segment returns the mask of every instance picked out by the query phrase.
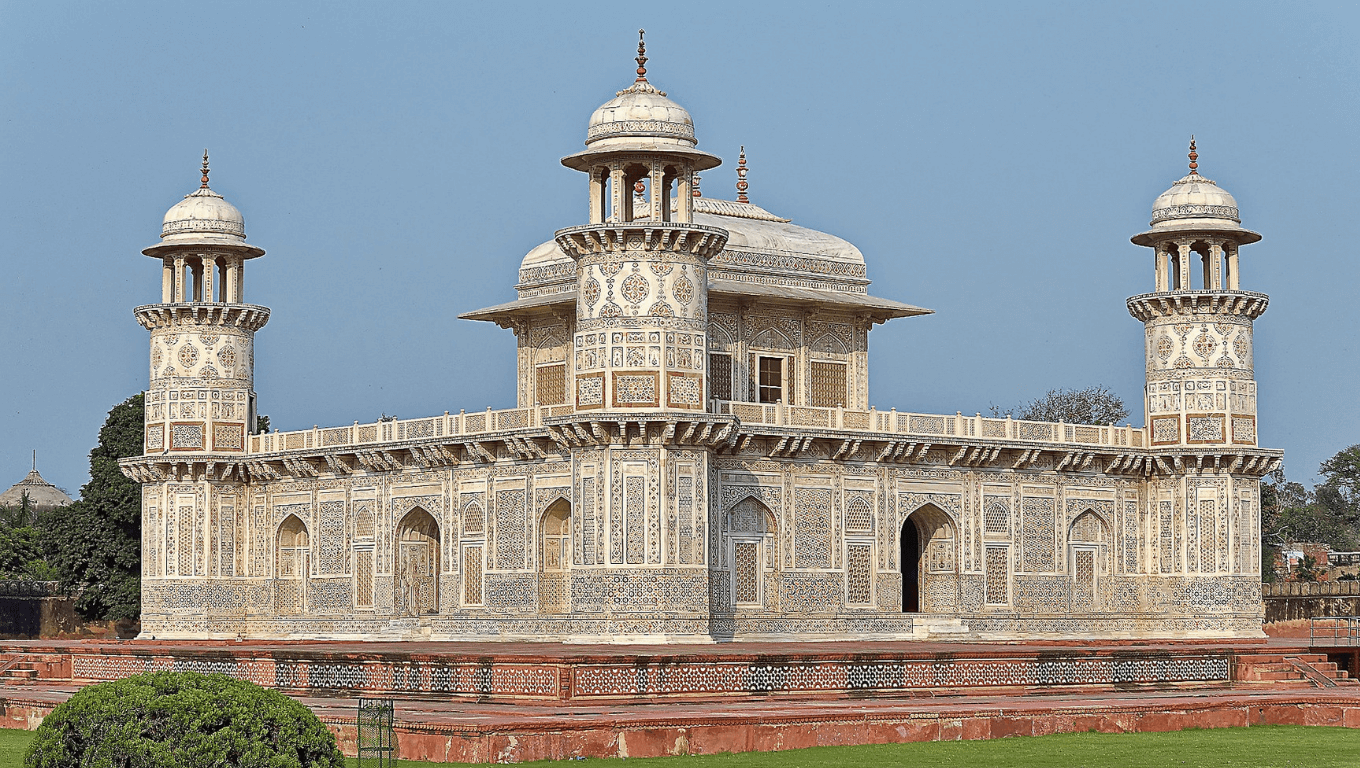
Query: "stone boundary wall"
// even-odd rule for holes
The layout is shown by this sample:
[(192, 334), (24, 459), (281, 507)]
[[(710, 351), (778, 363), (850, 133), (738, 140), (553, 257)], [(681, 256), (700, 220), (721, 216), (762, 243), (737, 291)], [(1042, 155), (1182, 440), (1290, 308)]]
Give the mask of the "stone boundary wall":
[(1262, 591), (1266, 623), (1271, 623), (1322, 617), (1351, 616), (1360, 616), (1360, 580), (1324, 582), (1286, 582), (1262, 585)]

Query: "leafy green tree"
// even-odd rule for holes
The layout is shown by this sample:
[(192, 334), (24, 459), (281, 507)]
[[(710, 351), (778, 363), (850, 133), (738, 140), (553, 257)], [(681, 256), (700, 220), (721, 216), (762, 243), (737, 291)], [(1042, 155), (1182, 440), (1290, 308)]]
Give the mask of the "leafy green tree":
[(1325, 480), (1316, 490), (1317, 500), (1339, 518), (1346, 520), (1352, 529), (1360, 528), (1360, 445), (1353, 445), (1340, 451), (1321, 465), (1318, 472)]
[(40, 516), (46, 555), (68, 591), (79, 594), (75, 610), (88, 619), (136, 619), (140, 613), (141, 506), (139, 485), (121, 473), (117, 460), (143, 453), (143, 395), (137, 394), (112, 409), (100, 431), (98, 445), (90, 452), (90, 481), (82, 488), (80, 500)]
[(270, 428), (270, 417), (267, 415), (259, 415), (257, 418), (255, 434), (260, 434), (267, 433)]
[(1293, 573), (1296, 580), (1303, 582), (1316, 582), (1320, 580), (1321, 571), (1315, 558), (1310, 555), (1305, 555), (1295, 567)]
[(992, 415), (998, 417), (1009, 414), (1016, 419), (1032, 421), (1063, 422), (1078, 424), (1113, 425), (1128, 418), (1129, 412), (1121, 398), (1104, 385), (1096, 385), (1080, 389), (1052, 389), (1039, 398), (1010, 409), (1003, 409), (993, 404), (990, 409)]

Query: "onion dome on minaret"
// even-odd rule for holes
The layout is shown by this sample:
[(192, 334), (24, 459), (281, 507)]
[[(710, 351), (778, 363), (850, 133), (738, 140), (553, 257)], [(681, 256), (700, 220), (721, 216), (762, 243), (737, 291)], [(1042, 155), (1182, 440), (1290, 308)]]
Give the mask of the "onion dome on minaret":
[(240, 211), (209, 186), (208, 152), (204, 151), (200, 187), (170, 208), (164, 215), (160, 243), (143, 250), (147, 256), (160, 257), (167, 248), (188, 245), (223, 247), (245, 258), (253, 258), (264, 254), (264, 250), (246, 243), (244, 219)]
[(604, 152), (665, 152), (690, 158), (694, 172), (719, 166), (720, 158), (698, 150), (693, 121), (690, 113), (647, 80), (645, 45), (640, 33), (637, 61), (637, 74), (635, 82), (595, 110), (590, 117), (585, 144), (588, 150), (561, 159), (565, 166), (578, 170), (587, 170), (594, 159)]
[(1130, 238), (1137, 245), (1151, 245), (1169, 233), (1188, 232), (1213, 232), (1232, 233), (1232, 239), (1239, 244), (1249, 244), (1261, 240), (1260, 234), (1242, 228), (1239, 211), (1235, 198), (1215, 182), (1198, 174), (1198, 155), (1193, 135), (1189, 152), (1189, 173), (1173, 183), (1171, 187), (1156, 198), (1153, 204), (1149, 230)]

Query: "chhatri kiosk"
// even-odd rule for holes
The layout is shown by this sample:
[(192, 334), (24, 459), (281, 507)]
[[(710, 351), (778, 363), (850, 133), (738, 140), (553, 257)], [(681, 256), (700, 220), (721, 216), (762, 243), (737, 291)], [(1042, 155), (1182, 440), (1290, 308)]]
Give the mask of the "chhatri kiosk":
[(519, 392), (515, 408), (257, 434), (252, 350), (271, 310), (244, 302), (244, 266), (265, 252), (246, 240), (242, 214), (209, 187), (206, 158), (201, 187), (165, 214), (161, 241), (143, 251), (162, 265), (162, 297), (134, 311), (151, 340), (144, 455), (123, 461), (124, 471), (143, 485), (143, 635), (167, 638), (469, 639), (695, 643), (747, 639), (1260, 638), (1259, 478), (1279, 463), (1281, 452), (1258, 447), (1251, 330), (1268, 297), (1241, 289), (1238, 249), (1261, 238), (1241, 226), (1235, 200), (1195, 168), (1154, 202), (1150, 228), (1132, 239), (1153, 252), (1154, 290), (1128, 299), (1127, 310), (1143, 324), (1146, 422), (1139, 427), (1034, 422), (874, 407), (868, 393), (868, 333), (877, 324), (930, 312), (871, 294), (862, 252), (839, 237), (805, 228), (747, 201), (742, 157), (736, 201), (702, 197), (697, 176), (721, 163), (699, 147), (690, 113), (649, 82), (640, 45), (636, 79), (590, 115), (584, 148), (561, 161), (583, 175), (583, 217), (523, 257), (512, 301), (462, 315), (514, 331)]

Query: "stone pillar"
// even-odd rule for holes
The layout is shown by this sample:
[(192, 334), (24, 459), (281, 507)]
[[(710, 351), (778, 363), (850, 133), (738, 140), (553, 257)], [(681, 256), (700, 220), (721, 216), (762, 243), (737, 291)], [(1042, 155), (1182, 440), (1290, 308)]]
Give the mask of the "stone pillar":
[(1158, 247), (1156, 250), (1155, 265), (1155, 290), (1158, 292), (1164, 292), (1169, 290), (1169, 274), (1168, 270), (1169, 258), (1168, 253), (1165, 247)]
[(186, 301), (186, 289), (185, 270), (186, 264), (184, 256), (177, 254), (174, 258), (174, 294), (173, 301), (177, 303), (182, 303)]
[(1229, 245), (1228, 258), (1229, 284), (1228, 289), (1235, 291), (1241, 290), (1240, 285), (1239, 257), (1237, 244)]
[(1179, 290), (1191, 290), (1191, 274), (1190, 267), (1191, 243), (1188, 241), (1177, 243), (1179, 259)]
[(162, 285), (162, 303), (170, 303), (174, 301), (174, 260), (168, 257), (162, 259), (163, 264)]

